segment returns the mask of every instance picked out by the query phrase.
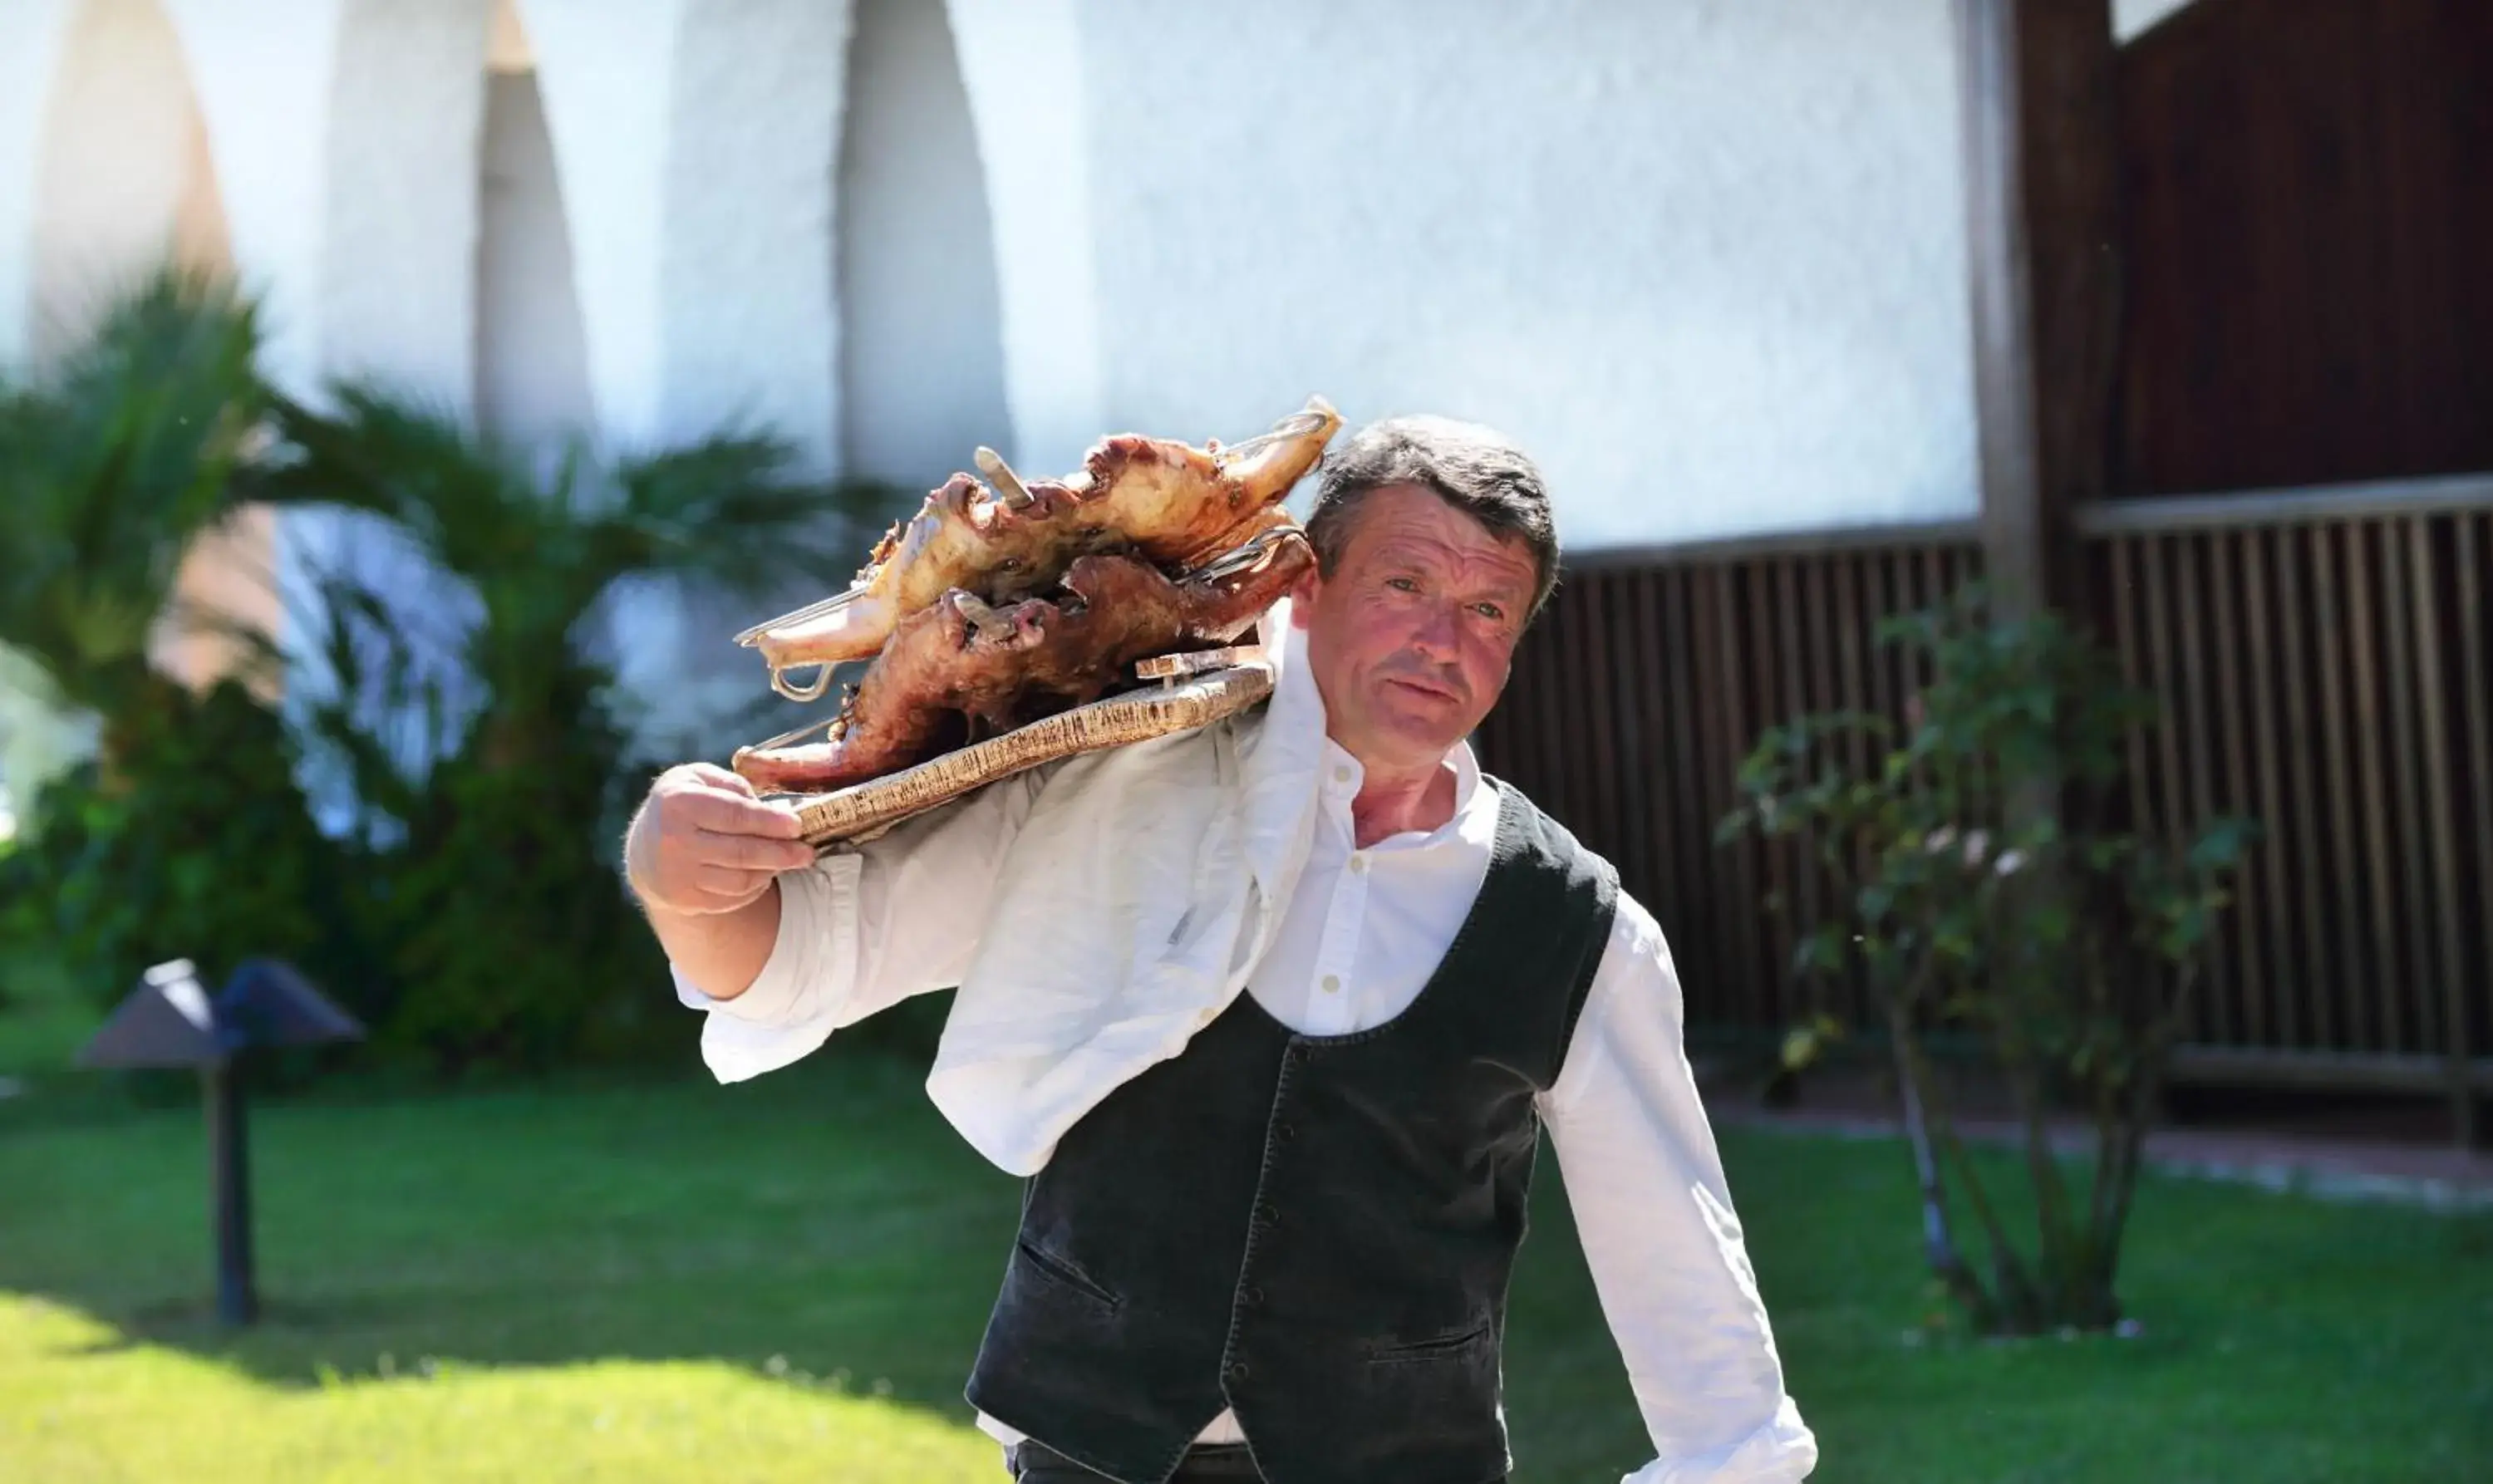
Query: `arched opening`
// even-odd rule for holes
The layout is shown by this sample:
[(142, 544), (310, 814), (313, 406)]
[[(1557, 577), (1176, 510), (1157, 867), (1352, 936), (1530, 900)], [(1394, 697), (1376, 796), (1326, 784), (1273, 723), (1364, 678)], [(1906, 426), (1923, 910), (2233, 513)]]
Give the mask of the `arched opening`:
[(481, 150), (476, 285), (475, 411), (479, 426), (490, 434), (520, 445), (540, 445), (593, 427), (595, 418), (583, 316), (575, 285), (573, 250), (555, 153), (528, 37), (512, 0), (496, 0), (491, 20)]
[(848, 64), (847, 110), (836, 185), (836, 279), (841, 335), (842, 437), (846, 471), (919, 490), (969, 464), (976, 445), (1013, 446), (1006, 395), (994, 237), (979, 156), (946, 6), (921, 0), (857, 0)]
[[(70, 21), (48, 101), (33, 221), (29, 349), (36, 368), (48, 366), (82, 341), (112, 303), (167, 261), (222, 276), (233, 273), (231, 249), (209, 141), (177, 35), (156, 0), (84, 0)], [(175, 604), (276, 633), (281, 606), (271, 578), (273, 524), (266, 511), (253, 509), (187, 552), (175, 579)], [(150, 647), (157, 668), (192, 686), (202, 686), (234, 668), (241, 655), (235, 642), (188, 625), (162, 625)]]

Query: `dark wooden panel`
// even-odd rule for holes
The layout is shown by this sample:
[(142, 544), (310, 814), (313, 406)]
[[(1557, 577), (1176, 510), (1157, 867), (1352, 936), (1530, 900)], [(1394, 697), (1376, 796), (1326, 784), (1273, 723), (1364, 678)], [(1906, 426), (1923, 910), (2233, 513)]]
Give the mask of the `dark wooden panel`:
[(1858, 985), (1801, 980), (1790, 968), (1797, 936), (1842, 905), (1802, 846), (1714, 846), (1715, 825), (1734, 805), (1737, 765), (1765, 727), (1808, 712), (1867, 707), (1897, 717), (1921, 677), (1872, 635), (1882, 618), (1931, 604), (1980, 567), (1972, 527), (1963, 524), (1850, 533), (1815, 551), (1796, 542), (1769, 542), (1603, 559), (1572, 570), (1519, 648), (1507, 694), (1476, 738), (1486, 767), (1517, 785), (1620, 870), (1624, 885), (1652, 911), (1670, 938), (1693, 1024), (1768, 1030), (1819, 1007), (1858, 1023), (1868, 1017)]
[(2016, 617), (2035, 606), (2064, 605), (2078, 575), (2065, 529), (2071, 510), (2107, 492), (2107, 453), (2117, 361), (2119, 143), (2115, 86), (2118, 69), (2111, 0), (1955, 0), (1984, 556), (1998, 612)]
[(2483, 0), (2201, 0), (2123, 48), (2118, 65), (2126, 280), (2117, 488), (2136, 492), (2227, 490), (2407, 476), (2493, 467), (2493, 5)]
[(2478, 567), (2484, 516), (2452, 514), (2383, 519), (2328, 519), (2268, 531), (2240, 522), (2202, 532), (2118, 531), (2095, 543), (2094, 563), (2120, 600), (2106, 615), (2130, 670), (2161, 695), (2169, 716), (2154, 739), (2130, 751), (2131, 793), (2144, 823), (2176, 838), (2209, 814), (2242, 812), (2262, 818), (2268, 841), (2243, 876), (2192, 1034), (2207, 1045), (2462, 1058), (2476, 1043), (2493, 963), (2470, 930), (2487, 907), (2459, 844), (2479, 798), (2464, 760), (2485, 743), (2467, 700), (2487, 688), (2482, 644), (2467, 642), (2463, 614)]

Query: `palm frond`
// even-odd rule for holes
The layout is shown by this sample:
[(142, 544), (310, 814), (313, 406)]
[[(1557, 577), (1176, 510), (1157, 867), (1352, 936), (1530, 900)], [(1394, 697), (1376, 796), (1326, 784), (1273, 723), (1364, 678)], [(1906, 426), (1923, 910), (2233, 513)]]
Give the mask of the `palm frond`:
[(38, 659), (67, 696), (99, 707), (119, 677), (144, 668), (147, 641), (191, 542), (225, 519), (245, 496), (242, 478), (270, 403), (253, 365), (260, 338), (256, 306), (221, 280), (184, 269), (165, 269), (109, 311), (92, 334), (33, 385), (0, 390), (0, 638)]
[(880, 487), (802, 478), (790, 472), (796, 459), (793, 445), (777, 437), (721, 432), (676, 450), (619, 464), (614, 475), (621, 495), (608, 538), (610, 555), (643, 573), (666, 573), (747, 598), (779, 592), (800, 582), (844, 584), (865, 554), (856, 532), (891, 502)]
[(453, 416), (365, 382), (335, 387), (333, 410), (317, 413), (289, 403), (280, 415), (294, 455), (280, 477), (297, 498), (323, 497), (384, 516), (399, 524), (431, 561), (477, 587), (493, 624), (538, 642), (573, 631), (617, 584), (633, 579), (678, 579), (745, 594), (784, 591), (793, 583), (846, 579), (862, 554), (856, 537), (860, 512), (888, 496), (796, 476), (794, 446), (775, 436), (727, 431), (651, 455), (602, 462), (578, 439), (535, 461), (478, 434)]
[(474, 434), (449, 410), (362, 381), (333, 387), (334, 411), (320, 412), (288, 399), (278, 404), (277, 421), (289, 454), (269, 475), (272, 486), (291, 500), (326, 502), (381, 516), (401, 524), (418, 545), (455, 568), (498, 560), (526, 544), (526, 532), (507, 529), (516, 521), (526, 523), (534, 493), (526, 475), (500, 449)]

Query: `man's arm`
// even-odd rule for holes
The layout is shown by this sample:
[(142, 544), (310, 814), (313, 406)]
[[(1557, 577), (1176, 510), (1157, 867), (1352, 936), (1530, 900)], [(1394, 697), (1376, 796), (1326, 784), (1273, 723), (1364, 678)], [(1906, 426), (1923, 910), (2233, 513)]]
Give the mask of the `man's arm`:
[(1622, 894), (1613, 933), (1557, 1083), (1542, 1102), (1590, 1269), (1658, 1458), (1622, 1484), (1785, 1484), (1805, 1477), (1817, 1464), (1817, 1444), (1787, 1392), (1774, 1338), (1684, 1048), (1680, 990), (1659, 929), (1645, 911)]
[[(698, 801), (669, 809), (659, 787), (635, 822), (625, 852), (645, 912), (671, 960), (679, 1000), (709, 1013), (703, 1039), (705, 1057), (721, 1081), (740, 1080), (789, 1063), (818, 1048), (830, 1033), (911, 996), (955, 985), (971, 959), (1005, 855), (1049, 769), (1035, 769), (992, 785), (961, 800), (905, 821), (866, 845), (838, 846), (819, 857), (798, 844), (795, 864), (741, 882), (686, 865), (717, 844), (692, 816), (715, 816), (714, 806)], [(743, 826), (762, 833), (794, 828), (793, 809), (756, 801), (749, 808), (783, 812), (786, 827), (741, 813)], [(743, 783), (719, 784), (709, 768), (700, 782), (735, 793)], [(710, 901), (693, 895), (705, 882), (719, 894)]]

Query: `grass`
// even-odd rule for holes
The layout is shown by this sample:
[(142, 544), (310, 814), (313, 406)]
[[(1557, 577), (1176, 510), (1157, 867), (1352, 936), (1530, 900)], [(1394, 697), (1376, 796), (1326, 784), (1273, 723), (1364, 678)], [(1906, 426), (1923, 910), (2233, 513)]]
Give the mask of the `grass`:
[[(199, 1124), (191, 1108), (143, 1109), (50, 1084), (0, 1105), (0, 1479), (70, 1484), (114, 1481), (994, 1481), (1004, 1473), (958, 1398), (1017, 1212), (1017, 1187), (965, 1151), (895, 1063), (833, 1054), (737, 1088), (700, 1080), (482, 1092), (418, 1101), (345, 1087), (255, 1112), (263, 1325), (228, 1336), (205, 1321), (207, 1259)], [(2493, 1479), (2493, 1218), (2317, 1202), (2245, 1189), (2152, 1180), (2142, 1199), (2126, 1292), (2144, 1336), (1984, 1346), (1929, 1327), (1901, 1153), (1890, 1144), (1728, 1131), (1725, 1150), (1794, 1390), (1826, 1453), (1817, 1479), (2001, 1484), (2205, 1480), (2258, 1484)], [(1508, 1376), (1519, 1481), (1612, 1481), (1650, 1456), (1569, 1228), (1554, 1165), (1547, 1163), (1512, 1315)]]

